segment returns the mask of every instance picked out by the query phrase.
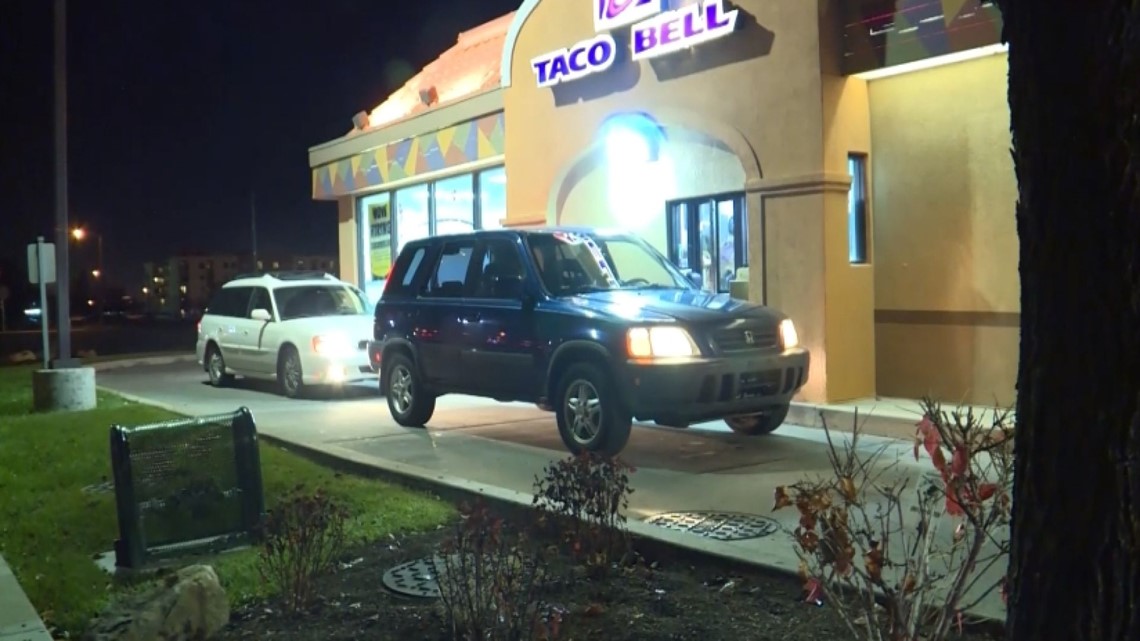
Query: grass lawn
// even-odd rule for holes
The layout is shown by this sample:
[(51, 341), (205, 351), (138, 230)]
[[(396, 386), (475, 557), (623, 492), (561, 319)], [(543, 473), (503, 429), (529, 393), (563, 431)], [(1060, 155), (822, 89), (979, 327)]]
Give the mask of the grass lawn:
[[(48, 624), (75, 636), (119, 586), (112, 586), (111, 577), (93, 564), (93, 556), (111, 550), (118, 531), (112, 492), (85, 492), (83, 488), (110, 480), (109, 427), (113, 424), (134, 425), (178, 417), (166, 411), (100, 392), (98, 408), (88, 412), (31, 414), (31, 367), (0, 367), (0, 551), (11, 566), (30, 599)], [(345, 502), (352, 512), (351, 534), (371, 541), (393, 532), (430, 529), (452, 517), (453, 507), (428, 496), (374, 480), (340, 474), (262, 442), (261, 458), (266, 504), (271, 510), (276, 499), (298, 484), (314, 489), (322, 487)], [(265, 593), (267, 588), (258, 576), (255, 551), (247, 550), (224, 555), (212, 561), (234, 604)]]

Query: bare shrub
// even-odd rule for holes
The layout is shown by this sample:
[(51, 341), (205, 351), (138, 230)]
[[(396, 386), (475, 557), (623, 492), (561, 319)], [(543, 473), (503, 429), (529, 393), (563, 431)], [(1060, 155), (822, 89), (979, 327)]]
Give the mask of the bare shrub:
[(546, 565), (540, 548), (527, 539), (525, 530), (492, 513), (483, 502), (460, 506), (461, 517), (452, 540), (445, 544), (436, 563), (443, 609), (456, 641), (525, 641), (556, 638), (560, 620), (550, 620), (540, 599), (546, 583)]
[(603, 573), (610, 564), (626, 555), (631, 547), (625, 521), (629, 498), (632, 493), (629, 476), (636, 470), (619, 459), (584, 452), (547, 466), (542, 477), (536, 477), (533, 505), (536, 509), (539, 530), (549, 535), (553, 535), (576, 562), (597, 574)]
[[(828, 477), (776, 489), (775, 510), (794, 506), (801, 515), (793, 535), (807, 592), (821, 594), (836, 608), (856, 638), (879, 641), (939, 641), (964, 624), (964, 614), (1000, 587), (1004, 591), (1004, 579), (990, 586), (979, 584), (988, 570), (1008, 558), (1008, 529), (1013, 472), (1012, 442), (1013, 424), (1008, 411), (995, 410), (991, 424), (985, 425), (972, 409), (945, 413), (935, 401), (922, 401), (923, 419), (916, 425), (915, 460), (925, 451), (936, 474), (917, 484), (911, 475), (897, 469), (897, 463), (880, 464), (885, 447), (870, 455), (860, 454), (858, 416), (850, 439), (838, 448), (825, 422), (831, 470)], [(965, 599), (976, 588), (985, 588), (968, 603)], [(949, 536), (938, 536), (944, 527), (953, 527)]]
[(267, 516), (259, 531), (259, 570), (261, 578), (279, 590), (288, 612), (295, 612), (310, 606), (314, 594), (314, 580), (332, 569), (345, 547), (345, 525), (348, 518), (347, 510), (335, 499), (322, 490), (306, 493), (299, 485), (277, 505)]

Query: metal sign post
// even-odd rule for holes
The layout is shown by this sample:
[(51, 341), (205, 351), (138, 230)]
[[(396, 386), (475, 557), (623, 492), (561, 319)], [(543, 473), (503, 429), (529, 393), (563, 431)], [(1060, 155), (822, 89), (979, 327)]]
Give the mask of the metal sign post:
[(42, 360), (44, 369), (49, 369), (50, 363), (49, 322), (47, 284), (56, 280), (55, 267), (55, 246), (44, 242), (44, 237), (39, 235), (35, 244), (28, 245), (28, 271), (30, 284), (39, 284), (42, 340)]

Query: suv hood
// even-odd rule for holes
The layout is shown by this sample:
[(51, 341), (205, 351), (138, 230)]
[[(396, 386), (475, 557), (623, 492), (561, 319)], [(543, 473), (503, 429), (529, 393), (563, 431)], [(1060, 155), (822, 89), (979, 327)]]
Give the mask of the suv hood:
[(697, 324), (741, 318), (769, 321), (774, 325), (783, 319), (782, 315), (772, 309), (753, 303), (732, 298), (727, 294), (714, 294), (698, 290), (664, 289), (647, 289), (643, 290), (618, 290), (583, 294), (563, 299), (574, 306), (618, 319), (635, 322), (663, 322), (674, 321)]

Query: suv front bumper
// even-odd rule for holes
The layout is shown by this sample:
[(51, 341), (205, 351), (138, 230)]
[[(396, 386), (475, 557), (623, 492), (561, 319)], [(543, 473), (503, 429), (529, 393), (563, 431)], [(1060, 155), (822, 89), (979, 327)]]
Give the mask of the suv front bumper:
[(810, 354), (801, 347), (768, 354), (743, 354), (666, 363), (628, 362), (618, 376), (626, 403), (637, 420), (653, 420), (668, 424), (689, 424), (760, 412), (778, 406), (788, 405), (797, 391), (802, 388), (809, 375)]

